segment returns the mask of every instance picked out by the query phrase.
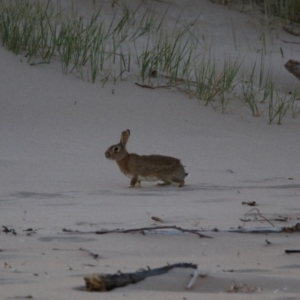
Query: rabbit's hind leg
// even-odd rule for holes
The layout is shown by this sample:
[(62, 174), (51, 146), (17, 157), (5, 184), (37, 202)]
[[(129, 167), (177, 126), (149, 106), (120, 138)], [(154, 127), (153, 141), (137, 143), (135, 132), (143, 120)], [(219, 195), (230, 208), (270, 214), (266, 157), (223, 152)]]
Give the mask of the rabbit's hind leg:
[(133, 188), (134, 186), (138, 187), (141, 187), (141, 181), (137, 178), (139, 177), (133, 177), (130, 182), (130, 186), (128, 187)]
[(173, 178), (171, 182), (173, 184), (179, 187), (183, 187), (185, 185), (185, 181), (181, 179), (175, 178)]
[(157, 183), (157, 186), (166, 186), (171, 184), (171, 182), (169, 181), (163, 181), (163, 183)]

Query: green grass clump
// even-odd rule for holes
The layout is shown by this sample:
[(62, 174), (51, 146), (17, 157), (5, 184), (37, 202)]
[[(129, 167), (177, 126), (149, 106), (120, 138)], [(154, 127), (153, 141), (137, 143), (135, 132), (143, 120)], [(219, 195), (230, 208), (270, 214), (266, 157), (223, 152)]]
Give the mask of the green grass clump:
[(224, 61), (223, 67), (218, 68), (211, 57), (206, 58), (205, 56), (199, 60), (193, 61), (193, 72), (188, 72), (185, 80), (186, 92), (191, 96), (195, 96), (206, 105), (216, 100), (220, 103), (222, 113), (225, 113), (228, 104), (232, 96), (232, 92), (238, 83), (239, 81), (237, 75), (242, 63), (237, 59), (234, 61), (228, 59)]
[(9, 2), (7, 1), (0, 1), (0, 31), (3, 45), (9, 50), (10, 50), (17, 54), (23, 52), (30, 61), (33, 56), (40, 56), (45, 60), (50, 59), (51, 55), (53, 55), (53, 50), (50, 46), (52, 43), (49, 25), (49, 20), (56, 19), (56, 17), (50, 1), (44, 3), (40, 2), (33, 2), (18, 0)]
[[(287, 112), (291, 110), (293, 119), (300, 115), (299, 92), (295, 91), (292, 95), (282, 95), (276, 92), (275, 86), (270, 74), (270, 68), (265, 75), (264, 57), (267, 53), (266, 40), (267, 30), (258, 32), (262, 45), (260, 65), (254, 64), (249, 76), (239, 74), (244, 60), (224, 58), (223, 62), (217, 64), (206, 36), (194, 26), (197, 19), (189, 23), (181, 19), (181, 15), (174, 22), (172, 32), (166, 32), (165, 18), (168, 11), (158, 13), (150, 6), (145, 8), (141, 5), (134, 8), (122, 1), (113, 1), (110, 15), (103, 17), (102, 7), (98, 8), (95, 0), (92, 13), (84, 15), (73, 6), (63, 9), (58, 2), (51, 0), (0, 0), (0, 36), (3, 46), (17, 54), (24, 55), (32, 65), (57, 61), (61, 63), (62, 72), (66, 74), (70, 73), (93, 83), (100, 82), (104, 85), (109, 81), (116, 82), (130, 76), (136, 76), (137, 80), (150, 87), (174, 87), (187, 93), (191, 97), (195, 97), (205, 105), (211, 104), (215, 109), (220, 107), (222, 114), (226, 112), (230, 102), (240, 99), (244, 105), (250, 109), (253, 116), (260, 116), (265, 110), (269, 111), (269, 123), (281, 123)], [(297, 21), (299, 0), (292, 4), (287, 0), (255, 0), (259, 4), (263, 4), (268, 14), (275, 14)], [(237, 38), (233, 30), (234, 48), (238, 50)], [(240, 87), (240, 95), (235, 94)]]
[[(90, 17), (86, 18), (80, 15), (76, 9), (63, 10), (59, 5), (55, 5), (51, 0), (45, 1), (11, 0), (0, 0), (0, 33), (3, 46), (17, 54), (24, 54), (30, 64), (47, 63), (58, 59), (61, 63), (63, 73), (71, 73), (78, 74), (84, 79), (95, 82), (99, 75), (104, 74), (105, 68), (110, 69), (112, 65), (116, 63), (117, 58), (120, 69), (118, 75), (123, 74), (125, 69), (124, 64), (125, 60), (129, 60), (128, 55), (120, 50), (120, 45), (122, 40), (126, 34), (126, 25), (129, 21), (129, 17), (123, 18), (118, 23), (113, 19), (111, 24), (106, 28), (103, 20), (99, 20), (101, 9), (96, 10)], [(103, 81), (105, 76), (101, 76)]]
[(286, 22), (293, 22), (300, 23), (300, 1), (296, 0), (250, 0), (262, 6), (267, 16), (278, 16), (286, 20)]
[(162, 29), (153, 43), (151, 43), (149, 39), (143, 52), (138, 57), (137, 61), (141, 70), (142, 82), (148, 80), (148, 83), (153, 83), (152, 76), (161, 80), (154, 80), (158, 86), (164, 79), (168, 79), (168, 84), (175, 84), (185, 76), (188, 71), (195, 56), (193, 47), (191, 45), (191, 41), (192, 37), (190, 35), (185, 41), (182, 37), (182, 33), (176, 31), (170, 35), (164, 34)]
[(282, 121), (287, 112), (290, 110), (293, 118), (297, 118), (298, 117), (300, 113), (299, 100), (299, 90), (295, 89), (292, 93), (288, 95), (284, 94), (284, 95), (280, 94), (274, 90), (271, 91), (269, 99), (268, 112), (269, 110), (269, 124), (270, 124), (277, 119), (277, 124), (280, 125), (282, 124)]

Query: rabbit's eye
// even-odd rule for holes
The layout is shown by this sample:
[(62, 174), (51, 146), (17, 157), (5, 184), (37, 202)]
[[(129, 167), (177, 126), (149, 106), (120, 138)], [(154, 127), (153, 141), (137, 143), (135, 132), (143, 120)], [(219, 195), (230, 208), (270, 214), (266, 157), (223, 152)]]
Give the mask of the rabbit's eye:
[(113, 150), (114, 152), (118, 152), (119, 150), (119, 148), (118, 147), (114, 147)]

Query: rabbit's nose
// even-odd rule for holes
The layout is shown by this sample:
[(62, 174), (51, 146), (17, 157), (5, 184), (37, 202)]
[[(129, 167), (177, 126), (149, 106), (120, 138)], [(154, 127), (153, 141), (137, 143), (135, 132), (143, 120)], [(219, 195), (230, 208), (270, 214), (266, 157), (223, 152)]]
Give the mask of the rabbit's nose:
[(108, 158), (109, 157), (109, 153), (107, 152), (105, 152), (105, 157)]

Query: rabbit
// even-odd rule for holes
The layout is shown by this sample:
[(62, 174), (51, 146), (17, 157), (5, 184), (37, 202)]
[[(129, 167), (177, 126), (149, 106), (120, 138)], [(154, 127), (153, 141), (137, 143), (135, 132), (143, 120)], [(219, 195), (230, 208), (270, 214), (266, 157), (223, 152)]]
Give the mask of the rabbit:
[(128, 129), (121, 133), (120, 143), (110, 146), (105, 153), (105, 158), (116, 161), (122, 173), (127, 177), (131, 178), (130, 187), (141, 187), (141, 181), (162, 181), (164, 182), (157, 185), (163, 186), (173, 184), (179, 187), (183, 187), (185, 183), (184, 179), (188, 174), (185, 170), (179, 159), (168, 156), (156, 155), (140, 155), (133, 153), (127, 153), (126, 145), (130, 136), (130, 130)]

